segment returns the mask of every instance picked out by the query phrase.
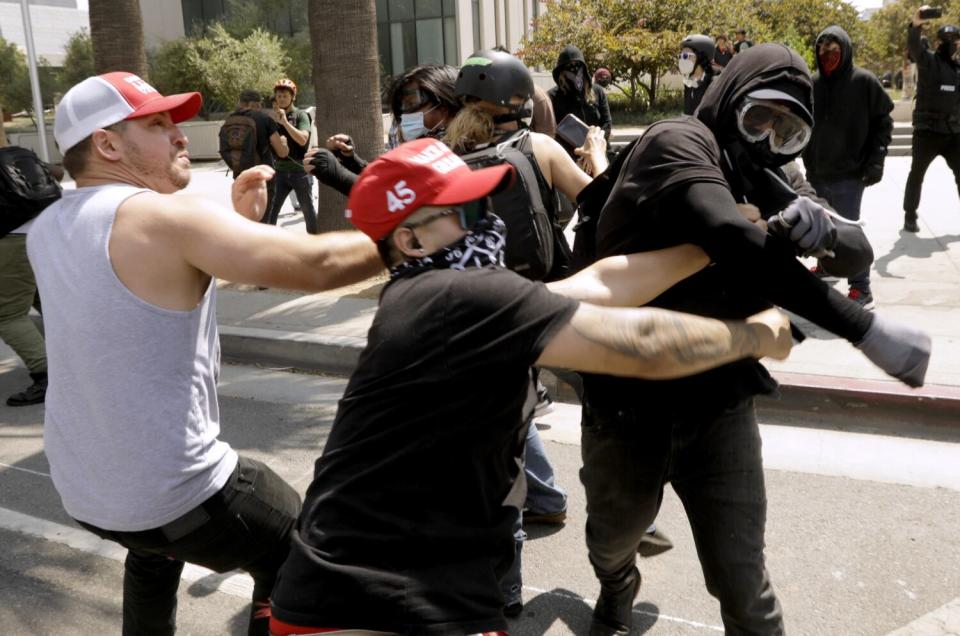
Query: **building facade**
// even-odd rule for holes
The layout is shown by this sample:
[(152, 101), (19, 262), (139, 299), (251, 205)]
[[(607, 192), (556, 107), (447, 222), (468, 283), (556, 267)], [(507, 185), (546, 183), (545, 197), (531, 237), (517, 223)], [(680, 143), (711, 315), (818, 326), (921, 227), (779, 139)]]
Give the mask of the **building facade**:
[[(89, 29), (89, 17), (85, 5), (82, 9), (76, 0), (30, 0), (29, 4), (34, 43), (38, 59), (43, 58), (52, 66), (61, 66), (65, 57), (64, 47), (72, 35), (82, 29)], [(26, 51), (26, 43), (24, 35), (22, 10), (20, 0), (0, 0), (0, 37), (18, 46), (21, 50)]]

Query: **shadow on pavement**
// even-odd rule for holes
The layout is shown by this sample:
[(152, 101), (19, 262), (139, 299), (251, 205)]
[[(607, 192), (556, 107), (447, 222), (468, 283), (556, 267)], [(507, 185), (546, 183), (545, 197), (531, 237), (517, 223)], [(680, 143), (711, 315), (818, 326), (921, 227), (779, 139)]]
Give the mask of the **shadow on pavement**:
[(919, 259), (931, 258), (933, 254), (947, 251), (951, 243), (960, 241), (960, 235), (955, 234), (926, 238), (919, 237), (915, 234), (901, 230), (898, 238), (888, 253), (874, 261), (873, 268), (879, 276), (886, 278), (906, 278), (902, 276), (895, 276), (889, 272), (889, 265), (897, 259), (904, 256)]
[[(585, 635), (589, 633), (593, 608), (581, 596), (562, 588), (556, 588), (550, 591), (542, 592), (525, 604), (521, 617), (510, 623), (510, 633), (516, 636), (538, 636), (548, 633), (569, 633), (579, 635)], [(644, 602), (634, 606), (632, 634), (643, 634), (650, 630), (657, 622), (659, 617), (659, 608), (652, 603)]]

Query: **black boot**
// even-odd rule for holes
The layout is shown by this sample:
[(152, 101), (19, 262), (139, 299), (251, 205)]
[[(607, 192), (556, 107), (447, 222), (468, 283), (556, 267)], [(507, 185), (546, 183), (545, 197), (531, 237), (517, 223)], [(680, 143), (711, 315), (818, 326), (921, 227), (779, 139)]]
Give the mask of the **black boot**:
[(47, 387), (47, 372), (30, 373), (34, 383), (23, 391), (10, 396), (5, 403), (9, 406), (23, 406), (43, 403), (45, 399), (45, 395)]
[(633, 605), (641, 584), (641, 576), (638, 569), (634, 567), (628, 576), (624, 587), (618, 591), (609, 591), (605, 588), (602, 588), (593, 613), (593, 618), (590, 631), (590, 636), (616, 636), (629, 634), (632, 623), (632, 615)]
[(918, 220), (917, 213), (915, 212), (906, 211), (904, 221), (903, 230), (907, 232), (915, 233), (919, 232)]

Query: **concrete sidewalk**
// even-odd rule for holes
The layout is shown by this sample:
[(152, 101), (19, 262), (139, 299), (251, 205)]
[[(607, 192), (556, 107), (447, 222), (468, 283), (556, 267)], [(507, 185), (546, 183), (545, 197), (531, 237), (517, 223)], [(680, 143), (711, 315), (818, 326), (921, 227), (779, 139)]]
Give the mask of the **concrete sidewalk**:
[[(884, 375), (849, 344), (798, 318), (797, 323), (809, 338), (795, 348), (788, 361), (767, 361), (767, 365), (783, 385), (784, 397), (832, 396), (909, 407), (918, 405), (951, 411), (960, 409), (960, 203), (952, 175), (941, 158), (934, 162), (926, 177), (920, 213), (920, 234), (902, 233), (902, 196), (910, 158), (889, 157), (883, 182), (867, 190), (863, 205), (866, 231), (877, 253), (872, 278), (878, 313), (925, 329), (935, 341), (926, 387), (914, 391)], [(306, 295), (275, 290), (257, 291), (245, 286), (223, 285), (220, 290), (218, 308), (224, 356), (231, 359), (342, 374), (350, 372), (365, 342), (365, 334), (375, 311), (382, 279), (329, 293)], [(196, 169), (190, 191), (202, 192), (228, 203), (230, 179), (209, 167)], [(281, 225), (291, 231), (303, 231), (302, 217), (287, 203), (281, 216)], [(836, 286), (845, 293), (845, 281)]]

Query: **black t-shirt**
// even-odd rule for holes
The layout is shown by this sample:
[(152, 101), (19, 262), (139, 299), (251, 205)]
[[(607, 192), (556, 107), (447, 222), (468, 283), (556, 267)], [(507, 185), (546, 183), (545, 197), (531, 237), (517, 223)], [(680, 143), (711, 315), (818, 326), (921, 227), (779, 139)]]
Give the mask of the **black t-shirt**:
[(732, 60), (733, 54), (732, 50), (728, 47), (726, 51), (722, 51), (718, 48), (716, 48), (714, 56), (714, 62), (720, 66), (724, 67)]
[(260, 110), (256, 109), (239, 109), (232, 114), (251, 117), (256, 122), (257, 140), (257, 151), (262, 160), (263, 164), (273, 167), (275, 163), (273, 152), (269, 141), (272, 134), (278, 132), (278, 124), (269, 116)]
[(733, 47), (735, 53), (738, 54), (754, 46), (753, 42), (747, 39), (742, 41), (738, 41), (734, 42)]
[(498, 580), (513, 557), (512, 524), (526, 494), (520, 459), (525, 433), (522, 410), (529, 382), (529, 369), (552, 336), (570, 319), (578, 304), (504, 269), (432, 270), (392, 282), (385, 290), (364, 351), (343, 397), (323, 454), (316, 462), (314, 480), (308, 490), (292, 548), (273, 593), (274, 613), (280, 620), (303, 625), (343, 629), (358, 628), (416, 634), (472, 633), (505, 629)]

